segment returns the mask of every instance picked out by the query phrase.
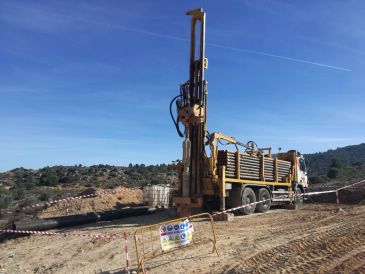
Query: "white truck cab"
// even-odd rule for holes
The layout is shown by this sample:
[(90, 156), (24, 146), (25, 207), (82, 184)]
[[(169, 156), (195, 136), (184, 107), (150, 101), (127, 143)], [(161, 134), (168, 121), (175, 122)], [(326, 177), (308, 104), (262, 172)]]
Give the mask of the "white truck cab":
[(298, 152), (297, 151), (296, 162), (297, 160), (296, 167), (296, 182), (303, 187), (304, 190), (308, 188), (308, 184), (307, 169), (304, 157)]

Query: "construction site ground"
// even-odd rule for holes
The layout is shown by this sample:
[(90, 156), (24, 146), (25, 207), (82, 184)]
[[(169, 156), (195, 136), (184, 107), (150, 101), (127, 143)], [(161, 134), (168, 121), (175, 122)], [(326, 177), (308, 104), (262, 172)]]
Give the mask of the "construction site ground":
[[(328, 204), (305, 204), (299, 210), (275, 209), (263, 214), (255, 214), (247, 216), (237, 216), (231, 222), (216, 222), (217, 245), (220, 256), (211, 253), (213, 246), (209, 243), (198, 246), (194, 246), (168, 254), (162, 255), (144, 264), (149, 273), (271, 273), (275, 272), (298, 273), (365, 273), (365, 205), (342, 205)], [(0, 245), (0, 273), (125, 273), (124, 240), (93, 239), (73, 237), (32, 235), (3, 241)], [(79, 231), (116, 233), (131, 232), (138, 226), (156, 223), (174, 218), (174, 213), (165, 209), (154, 214), (70, 228), (61, 231)], [(137, 268), (134, 244), (130, 237), (129, 248), (132, 270)]]

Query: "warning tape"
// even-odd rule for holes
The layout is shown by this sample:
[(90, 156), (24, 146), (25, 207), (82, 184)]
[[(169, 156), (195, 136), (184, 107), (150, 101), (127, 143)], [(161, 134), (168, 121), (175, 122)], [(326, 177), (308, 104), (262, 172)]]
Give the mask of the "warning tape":
[(130, 260), (128, 250), (128, 239), (126, 231), (124, 234), (125, 244), (125, 249), (124, 249), (126, 256), (126, 270), (128, 274), (130, 273)]
[(336, 188), (336, 185), (323, 186), (319, 186), (315, 185), (316, 186), (312, 187), (312, 189), (315, 188), (315, 189), (330, 188)]
[(94, 197), (101, 196), (109, 194), (116, 194), (120, 192), (124, 192), (125, 190), (126, 189), (122, 189), (118, 190), (105, 190), (91, 194), (68, 197), (56, 200), (52, 200), (47, 202), (34, 204), (29, 206), (13, 209), (7, 209), (3, 211), (12, 212), (23, 211), (28, 209), (40, 207), (45, 206), (49, 206), (60, 203), (65, 202), (74, 201), (72, 200), (77, 200)]
[[(336, 189), (334, 190), (341, 190), (347, 188), (353, 187), (354, 186), (365, 182), (365, 180), (364, 180), (357, 182), (353, 184), (344, 186)], [(313, 188), (319, 189), (324, 188), (335, 188), (339, 186), (335, 185), (321, 186), (319, 186), (315, 185)]]
[(258, 203), (263, 203), (272, 199), (267, 199), (263, 200), (260, 200), (262, 201), (255, 202), (248, 204), (236, 207), (229, 209), (213, 214), (211, 215), (214, 216), (225, 213), (233, 211), (244, 208), (249, 207), (253, 205), (260, 204)]
[(298, 196), (308, 196), (321, 194), (326, 193), (332, 193), (337, 191), (336, 189), (334, 190), (322, 191), (312, 192), (297, 194), (295, 195)]
[(57, 236), (74, 237), (83, 237), (97, 239), (121, 239), (124, 237), (113, 234), (103, 234), (87, 233), (71, 232), (65, 233), (67, 232), (58, 232), (40, 231), (20, 230), (4, 229), (0, 229), (0, 232), (6, 233), (21, 234), (25, 234), (46, 235), (53, 235)]
[(357, 182), (350, 185), (345, 186), (337, 189), (337, 191), (340, 190), (352, 187), (356, 185), (361, 184), (365, 182), (365, 180), (364, 180)]

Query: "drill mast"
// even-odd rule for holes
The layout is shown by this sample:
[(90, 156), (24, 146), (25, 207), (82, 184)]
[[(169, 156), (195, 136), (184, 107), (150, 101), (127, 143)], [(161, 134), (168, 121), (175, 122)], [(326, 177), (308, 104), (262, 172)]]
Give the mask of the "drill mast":
[(176, 201), (182, 215), (190, 214), (190, 207), (201, 206), (202, 202), (202, 181), (204, 174), (205, 147), (204, 143), (207, 133), (206, 117), (207, 103), (207, 83), (204, 76), (204, 72), (207, 67), (207, 60), (205, 57), (205, 23), (206, 15), (201, 8), (187, 12), (192, 18), (191, 26), (190, 55), (189, 80), (180, 86), (180, 95), (176, 97), (180, 99), (176, 101), (178, 113), (177, 122), (174, 124), (178, 127), (178, 123), (182, 122), (185, 128), (184, 133), (179, 132), (181, 137), (185, 138), (183, 145), (183, 170), (179, 197)]

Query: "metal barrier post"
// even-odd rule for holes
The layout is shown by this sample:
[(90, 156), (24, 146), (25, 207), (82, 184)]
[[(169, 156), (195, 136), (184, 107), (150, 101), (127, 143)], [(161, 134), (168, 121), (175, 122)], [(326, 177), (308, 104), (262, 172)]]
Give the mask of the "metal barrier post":
[[(218, 250), (216, 246), (216, 236), (214, 228), (214, 221), (212, 216), (208, 213), (204, 213), (200, 214), (194, 215), (185, 218), (181, 218), (156, 224), (139, 228), (135, 230), (134, 236), (137, 261), (137, 268), (139, 273), (144, 273), (144, 262), (156, 257), (196, 245), (203, 244), (211, 242), (213, 245), (212, 253), (215, 253), (219, 256)], [(169, 249), (165, 250), (162, 249), (161, 240), (161, 227), (179, 223), (184, 223), (187, 219), (189, 222), (189, 231), (191, 234), (191, 241), (183, 245), (174, 246)], [(206, 229), (200, 230), (201, 225), (210, 227), (210, 232)], [(203, 219), (211, 223), (209, 224), (202, 224)], [(180, 237), (178, 233), (175, 237)], [(156, 234), (156, 237), (152, 236)]]

